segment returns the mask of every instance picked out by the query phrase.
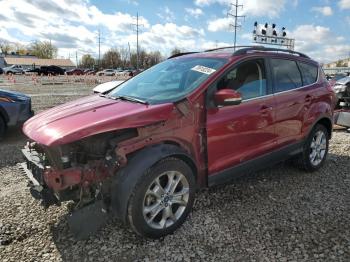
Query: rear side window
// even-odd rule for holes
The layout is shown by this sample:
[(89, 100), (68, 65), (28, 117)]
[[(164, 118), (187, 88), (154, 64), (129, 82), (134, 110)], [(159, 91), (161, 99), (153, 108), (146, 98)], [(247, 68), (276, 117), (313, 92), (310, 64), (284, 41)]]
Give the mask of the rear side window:
[(302, 86), (302, 80), (300, 72), (296, 62), (291, 60), (277, 59), (272, 59), (271, 62), (272, 70), (275, 82), (275, 92), (281, 92), (291, 90), (298, 88)]
[(318, 73), (318, 67), (314, 65), (303, 63), (299, 63), (299, 67), (302, 73), (303, 78), (303, 82), (304, 86), (306, 85), (310, 85), (316, 82), (317, 81)]

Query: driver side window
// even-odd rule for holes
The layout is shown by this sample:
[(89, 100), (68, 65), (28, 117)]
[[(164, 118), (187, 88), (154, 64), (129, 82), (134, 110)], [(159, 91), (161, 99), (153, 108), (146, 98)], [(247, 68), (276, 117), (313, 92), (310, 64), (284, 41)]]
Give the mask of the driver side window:
[(217, 83), (217, 90), (224, 89), (232, 89), (240, 93), (243, 100), (255, 98), (266, 95), (267, 93), (267, 87), (266, 72), (263, 59), (258, 59), (256, 60), (251, 60), (240, 64), (226, 73), (224, 75)]

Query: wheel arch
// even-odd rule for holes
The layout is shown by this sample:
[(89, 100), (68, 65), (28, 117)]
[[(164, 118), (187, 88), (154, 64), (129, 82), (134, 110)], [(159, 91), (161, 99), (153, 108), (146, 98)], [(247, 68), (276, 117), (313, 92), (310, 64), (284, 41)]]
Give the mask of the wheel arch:
[(130, 155), (127, 165), (119, 170), (112, 179), (111, 188), (111, 212), (124, 222), (127, 222), (127, 212), (128, 202), (133, 190), (143, 173), (164, 158), (173, 157), (177, 158), (185, 162), (192, 170), (197, 182), (197, 168), (195, 162), (189, 154), (184, 149), (174, 144), (165, 143), (161, 144), (153, 145), (142, 149)]
[(0, 117), (2, 117), (6, 125), (9, 121), (9, 117), (5, 109), (0, 105)]
[(322, 125), (327, 128), (329, 139), (331, 139), (332, 135), (333, 125), (332, 120), (327, 117), (323, 117), (319, 119), (313, 126), (313, 128), (318, 124)]

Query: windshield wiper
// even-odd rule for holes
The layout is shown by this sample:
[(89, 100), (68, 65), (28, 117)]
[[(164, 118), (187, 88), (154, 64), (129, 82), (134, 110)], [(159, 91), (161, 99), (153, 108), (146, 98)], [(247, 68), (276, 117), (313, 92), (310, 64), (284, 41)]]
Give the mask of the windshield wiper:
[(128, 96), (124, 96), (124, 95), (122, 96), (117, 96), (113, 98), (118, 99), (129, 101), (134, 102), (135, 102), (147, 105), (150, 104), (146, 101), (138, 98)]
[(149, 104), (148, 102), (141, 99), (136, 98), (134, 97), (122, 95), (123, 96), (113, 96), (102, 94), (99, 95), (102, 97), (103, 97), (111, 99), (118, 100), (118, 99), (132, 102), (135, 102), (147, 105)]

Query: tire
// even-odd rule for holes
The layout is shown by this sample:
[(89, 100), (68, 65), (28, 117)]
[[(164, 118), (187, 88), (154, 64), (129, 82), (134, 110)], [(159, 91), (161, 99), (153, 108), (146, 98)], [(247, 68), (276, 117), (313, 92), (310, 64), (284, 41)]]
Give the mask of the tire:
[(2, 116), (0, 114), (0, 140), (2, 140), (5, 134), (6, 130), (6, 124)]
[[(303, 151), (297, 158), (297, 163), (300, 168), (308, 172), (313, 172), (321, 168), (324, 163), (328, 153), (329, 141), (329, 135), (327, 129), (324, 125), (318, 124), (313, 128), (304, 146)], [(318, 138), (320, 139), (318, 143)]]
[[(183, 161), (179, 159), (170, 157), (162, 160), (147, 170), (140, 178), (133, 190), (128, 202), (128, 215), (127, 220), (132, 229), (140, 236), (151, 238), (159, 238), (172, 233), (182, 225), (192, 208), (195, 195), (195, 181), (192, 169)], [(175, 181), (175, 187), (171, 187), (169, 181)]]

